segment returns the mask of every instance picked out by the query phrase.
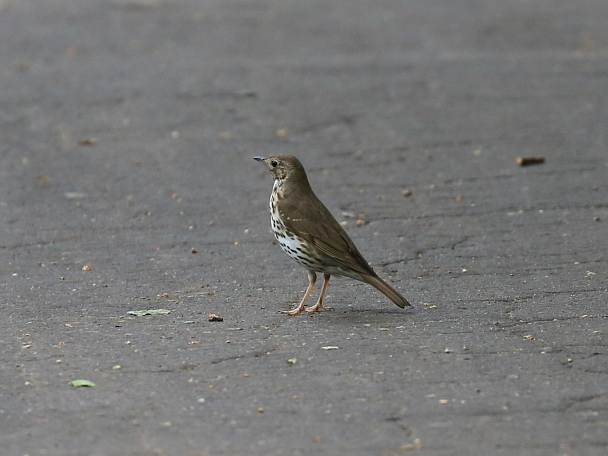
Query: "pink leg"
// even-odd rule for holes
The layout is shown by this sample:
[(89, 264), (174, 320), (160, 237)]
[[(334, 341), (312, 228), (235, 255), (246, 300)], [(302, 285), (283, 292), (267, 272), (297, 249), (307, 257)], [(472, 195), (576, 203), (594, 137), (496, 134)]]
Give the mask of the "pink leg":
[(281, 311), (279, 312), (290, 316), (294, 316), (299, 314), (305, 310), (305, 303), (316, 281), (316, 272), (308, 270), (309, 284), (301, 301), (297, 307), (289, 311)]
[(322, 302), (329, 280), (331, 276), (325, 272), (324, 276), (324, 280), (321, 291), (320, 295), (317, 302), (314, 306), (307, 308), (304, 309), (306, 312), (313, 313), (323, 308)]

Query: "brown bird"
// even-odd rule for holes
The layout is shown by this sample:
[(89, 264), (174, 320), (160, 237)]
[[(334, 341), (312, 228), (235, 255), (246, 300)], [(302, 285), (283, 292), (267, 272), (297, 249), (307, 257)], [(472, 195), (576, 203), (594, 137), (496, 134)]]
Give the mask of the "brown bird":
[[(271, 226), (275, 236), (282, 248), (289, 256), (308, 270), (309, 284), (299, 305), (292, 310), (281, 312), (288, 315), (297, 315), (304, 311), (312, 313), (321, 309), (324, 295), (331, 275), (346, 276), (372, 285), (400, 307), (410, 306), (408, 301), (378, 276), (360, 253), (354, 243), (313, 191), (309, 183), (303, 166), (296, 157), (288, 155), (280, 155), (268, 157), (254, 157), (254, 159), (266, 165), (274, 178), (274, 184), (270, 199)], [(324, 273), (324, 282), (316, 305), (305, 308), (306, 301), (316, 281), (316, 272)]]

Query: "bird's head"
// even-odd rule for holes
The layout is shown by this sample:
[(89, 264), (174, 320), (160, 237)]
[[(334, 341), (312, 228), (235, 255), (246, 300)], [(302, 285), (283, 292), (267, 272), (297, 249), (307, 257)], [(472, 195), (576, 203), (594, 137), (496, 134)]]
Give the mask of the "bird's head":
[(296, 157), (289, 155), (276, 155), (278, 156), (262, 157), (254, 157), (254, 159), (264, 164), (270, 171), (274, 179), (281, 182), (290, 181), (299, 181), (303, 179), (307, 183), (307, 179), (305, 171), (302, 165)]

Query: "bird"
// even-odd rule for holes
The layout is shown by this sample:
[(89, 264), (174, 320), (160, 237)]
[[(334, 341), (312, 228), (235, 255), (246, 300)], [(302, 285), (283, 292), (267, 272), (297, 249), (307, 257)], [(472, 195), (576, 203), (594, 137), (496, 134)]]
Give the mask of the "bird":
[[(364, 258), (346, 232), (316, 195), (310, 185), (305, 169), (299, 160), (291, 155), (278, 155), (266, 157), (257, 156), (252, 158), (265, 165), (269, 170), (274, 180), (273, 187), (270, 198), (271, 227), (275, 237), (283, 250), (298, 263), (307, 269), (309, 284), (300, 303), (294, 309), (280, 312), (293, 317), (305, 311), (313, 314), (323, 308), (323, 300), (331, 275), (344, 276), (370, 284), (385, 295), (400, 308), (410, 306), (409, 302), (399, 293), (378, 276), (370, 265)], [(317, 273), (323, 273), (324, 280), (318, 300), (313, 306), (306, 307), (306, 302), (317, 279)]]

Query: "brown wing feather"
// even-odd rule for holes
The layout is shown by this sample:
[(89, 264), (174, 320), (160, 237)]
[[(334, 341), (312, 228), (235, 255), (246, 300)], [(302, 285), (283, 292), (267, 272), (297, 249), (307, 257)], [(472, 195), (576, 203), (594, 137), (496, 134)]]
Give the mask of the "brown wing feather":
[[(301, 236), (324, 253), (336, 261), (340, 266), (351, 269), (356, 272), (365, 275), (376, 276), (375, 272), (363, 257), (351, 239), (329, 211), (311, 190), (307, 197), (298, 199), (287, 197), (279, 200), (278, 205), (279, 212), (287, 229)], [(300, 197), (303, 192), (299, 192)]]

